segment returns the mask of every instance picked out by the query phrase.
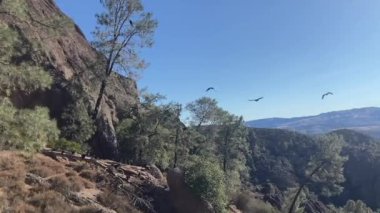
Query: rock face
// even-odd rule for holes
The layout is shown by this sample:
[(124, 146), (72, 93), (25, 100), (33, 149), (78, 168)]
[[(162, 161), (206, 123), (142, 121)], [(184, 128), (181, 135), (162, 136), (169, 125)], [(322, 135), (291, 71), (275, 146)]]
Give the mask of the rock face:
[[(89, 106), (89, 114), (94, 106), (99, 90), (102, 74), (101, 64), (102, 58), (90, 45), (81, 31), (66, 15), (62, 13), (53, 0), (0, 0), (0, 23), (7, 25), (20, 32), (24, 38), (25, 42), (29, 42), (41, 50), (36, 54), (39, 61), (35, 63), (42, 63), (46, 70), (49, 71), (54, 78), (54, 84), (50, 90), (41, 94), (36, 94), (26, 97), (22, 95), (13, 98), (15, 105), (26, 107), (34, 105), (40, 105), (47, 106), (51, 112), (51, 116), (59, 121), (60, 116), (64, 108), (71, 103), (75, 101), (74, 95), (72, 91), (80, 92)], [(104, 158), (113, 158), (115, 155), (116, 142), (115, 135), (115, 125), (122, 116), (132, 107), (136, 107), (138, 103), (137, 85), (133, 80), (114, 74), (109, 81), (109, 84), (102, 102), (100, 115), (97, 124), (100, 130), (96, 134), (92, 144), (95, 149), (95, 154)]]
[(147, 167), (149, 171), (153, 176), (159, 180), (162, 180), (160, 181), (164, 180), (164, 177), (162, 173), (158, 167), (153, 164), (149, 164), (151, 165), (147, 165)]

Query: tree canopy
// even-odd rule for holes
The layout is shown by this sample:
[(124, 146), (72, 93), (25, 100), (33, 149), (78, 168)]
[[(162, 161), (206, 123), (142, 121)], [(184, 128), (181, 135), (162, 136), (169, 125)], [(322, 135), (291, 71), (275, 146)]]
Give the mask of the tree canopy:
[[(101, 3), (105, 9), (105, 11), (97, 15), (97, 20), (98, 24), (94, 32), (94, 37), (93, 46), (98, 50), (101, 55), (101, 61), (103, 63), (98, 66), (102, 77), (99, 94), (95, 105), (94, 118), (97, 116), (105, 90), (108, 83), (107, 81), (112, 72), (125, 73), (130, 73), (137, 69), (143, 69), (145, 66), (145, 62), (139, 58), (138, 52), (138, 48), (151, 47), (153, 43), (153, 35), (157, 25), (157, 21), (153, 19), (152, 13), (146, 12), (140, 0), (101, 0)], [(103, 57), (106, 59), (104, 63)]]

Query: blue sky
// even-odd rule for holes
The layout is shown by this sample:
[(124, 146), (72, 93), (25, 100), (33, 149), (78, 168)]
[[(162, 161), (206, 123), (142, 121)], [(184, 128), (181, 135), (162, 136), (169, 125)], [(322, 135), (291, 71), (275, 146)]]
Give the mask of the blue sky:
[[(152, 12), (159, 23), (155, 36), (155, 44), (153, 48), (141, 51), (144, 58), (150, 63), (138, 83), (140, 88), (147, 87), (150, 92), (158, 92), (165, 95), (170, 100), (186, 104), (202, 96), (207, 95), (217, 99), (221, 107), (235, 114), (244, 116), (246, 120), (271, 117), (290, 117), (317, 114), (323, 112), (371, 106), (380, 106), (380, 1), (376, 0), (315, 0), (311, 1), (297, 0), (144, 0), (146, 10)], [(82, 29), (89, 39), (96, 23), (94, 14), (102, 10), (98, 0), (56, 0), (61, 9), (72, 18)], [(335, 94), (322, 101), (320, 96), (327, 91), (331, 91)], [(265, 98), (256, 104), (246, 100), (263, 96)], [(205, 94), (205, 89), (213, 85), (217, 91)]]

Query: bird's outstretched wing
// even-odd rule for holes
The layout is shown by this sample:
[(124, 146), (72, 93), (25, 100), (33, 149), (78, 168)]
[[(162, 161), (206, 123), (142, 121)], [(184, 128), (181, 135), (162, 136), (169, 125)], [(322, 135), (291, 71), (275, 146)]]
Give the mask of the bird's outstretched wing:
[(247, 101), (253, 101), (257, 102), (261, 100), (262, 99), (264, 98), (262, 97), (255, 99), (250, 99)]
[(206, 92), (209, 92), (211, 90), (215, 90), (215, 88), (214, 87), (210, 87), (206, 89)]
[(260, 100), (264, 98), (262, 97), (255, 99), (256, 102), (260, 101)]
[(332, 92), (328, 92), (322, 95), (322, 99), (323, 99), (328, 95), (333, 95), (333, 93)]

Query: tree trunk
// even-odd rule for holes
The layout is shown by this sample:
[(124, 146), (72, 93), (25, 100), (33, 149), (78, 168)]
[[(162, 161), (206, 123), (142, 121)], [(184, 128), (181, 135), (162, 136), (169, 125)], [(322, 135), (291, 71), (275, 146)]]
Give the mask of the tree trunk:
[(179, 127), (177, 127), (175, 139), (175, 145), (174, 160), (174, 168), (176, 168), (178, 159), (178, 152), (177, 154), (178, 150), (179, 134)]
[(289, 209), (289, 212), (287, 213), (293, 213), (293, 210), (296, 202), (298, 198), (298, 197), (305, 186), (308, 180), (309, 181), (315, 173), (319, 171), (319, 169), (320, 169), (327, 163), (326, 161), (322, 161), (319, 166), (316, 167), (311, 173), (308, 177), (306, 181), (301, 185), (296, 194)]
[(223, 171), (226, 172), (227, 168), (227, 163), (228, 159), (229, 151), (228, 143), (230, 135), (230, 131), (229, 126), (228, 128), (225, 135), (224, 142), (224, 148), (223, 165)]
[(143, 150), (142, 148), (139, 149), (138, 158), (138, 163), (141, 164), (142, 164)]
[(97, 117), (99, 112), (102, 99), (105, 92), (105, 89), (107, 85), (107, 79), (104, 79), (101, 84), (101, 85), (98, 97), (95, 105), (95, 109), (93, 115), (93, 120), (96, 120)]
[(180, 105), (176, 105), (178, 106), (177, 116), (176, 114), (177, 120), (177, 126), (175, 139), (175, 143), (174, 160), (174, 168), (178, 167), (177, 166), (178, 158), (178, 145), (180, 138), (180, 131), (181, 125), (180, 116), (182, 109), (182, 105), (178, 104)]
[(289, 212), (287, 213), (293, 213), (294, 209), (293, 211), (296, 202), (305, 185), (306, 184), (302, 184), (299, 188), (295, 196), (289, 209)]
[(200, 131), (199, 130), (205, 119), (205, 116), (203, 116), (200, 120), (197, 126), (196, 127), (196, 131)]

